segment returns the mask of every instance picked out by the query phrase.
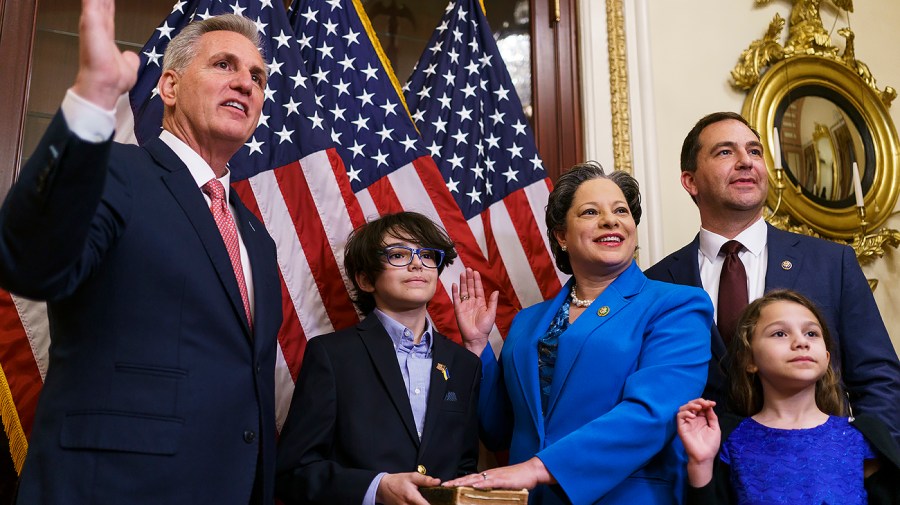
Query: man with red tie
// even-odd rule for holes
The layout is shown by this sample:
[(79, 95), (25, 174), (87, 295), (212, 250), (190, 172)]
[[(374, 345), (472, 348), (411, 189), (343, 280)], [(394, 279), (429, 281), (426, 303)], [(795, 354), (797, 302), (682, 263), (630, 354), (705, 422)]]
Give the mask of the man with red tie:
[(780, 230), (764, 222), (763, 212), (768, 190), (768, 176), (760, 136), (741, 115), (730, 112), (717, 112), (701, 118), (685, 138), (681, 153), (681, 181), (700, 211), (701, 231), (691, 243), (660, 261), (645, 272), (648, 278), (705, 288), (716, 307), (716, 322), (711, 331), (712, 358), (704, 398), (716, 400), (718, 407), (724, 407), (727, 394), (723, 367), (727, 366), (726, 347), (735, 330), (737, 318), (743, 308), (769, 290), (783, 288), (799, 291), (814, 301), (824, 314), (839, 352), (831, 358), (839, 364), (853, 411), (876, 416), (891, 428), (894, 438), (900, 440), (900, 365), (870, 289), (852, 249), (836, 243)]
[(114, 0), (82, 0), (79, 72), (60, 109), (0, 210), (0, 286), (14, 293), (47, 301), (51, 340), (48, 371), (37, 409), (19, 489), (18, 503), (144, 503), (148, 504), (273, 503), (275, 450), (274, 371), (276, 337), (281, 321), (281, 294), (273, 240), (230, 188), (227, 162), (257, 127), (267, 75), (254, 22), (238, 16), (217, 16), (188, 26), (169, 43), (157, 91), (165, 107), (162, 134), (142, 147), (112, 143), (115, 102), (136, 83), (137, 55), (119, 51), (114, 40)]

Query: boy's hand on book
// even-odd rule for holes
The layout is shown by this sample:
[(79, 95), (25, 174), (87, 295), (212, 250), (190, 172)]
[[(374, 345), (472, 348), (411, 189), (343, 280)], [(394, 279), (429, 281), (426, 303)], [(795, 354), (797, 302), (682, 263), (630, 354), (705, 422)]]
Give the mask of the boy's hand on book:
[(414, 472), (406, 473), (388, 474), (383, 477), (376, 492), (376, 502), (385, 505), (429, 505), (427, 500), (422, 496), (418, 489), (420, 487), (438, 486), (441, 483), (439, 479)]

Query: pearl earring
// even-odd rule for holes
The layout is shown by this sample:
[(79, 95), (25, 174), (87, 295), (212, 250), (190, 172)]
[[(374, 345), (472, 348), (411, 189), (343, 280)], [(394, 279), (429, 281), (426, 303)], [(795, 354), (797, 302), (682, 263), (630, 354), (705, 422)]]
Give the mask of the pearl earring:
[(565, 252), (567, 251), (567, 247), (565, 245), (561, 245), (561, 249), (564, 253)]

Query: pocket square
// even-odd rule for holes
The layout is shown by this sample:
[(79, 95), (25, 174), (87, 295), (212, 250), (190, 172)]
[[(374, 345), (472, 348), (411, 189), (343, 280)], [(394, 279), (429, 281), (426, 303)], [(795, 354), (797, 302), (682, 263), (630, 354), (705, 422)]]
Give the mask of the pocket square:
[(448, 391), (444, 397), (444, 401), (452, 402), (456, 402), (458, 400), (457, 397), (456, 393), (453, 391)]

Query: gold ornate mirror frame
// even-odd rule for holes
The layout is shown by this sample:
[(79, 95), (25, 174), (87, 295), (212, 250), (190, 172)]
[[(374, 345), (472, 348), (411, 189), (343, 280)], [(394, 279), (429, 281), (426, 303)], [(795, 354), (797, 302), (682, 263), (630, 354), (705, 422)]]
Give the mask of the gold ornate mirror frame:
[[(900, 246), (900, 231), (881, 228), (891, 215), (900, 195), (900, 142), (888, 108), (897, 94), (891, 86), (880, 90), (868, 67), (856, 58), (854, 46), (855, 35), (847, 26), (836, 31), (845, 39), (843, 51), (832, 43), (831, 34), (824, 28), (819, 11), (820, 0), (793, 0), (787, 39), (783, 46), (779, 41), (786, 22), (778, 13), (774, 16), (763, 38), (752, 42), (731, 73), (733, 87), (748, 91), (742, 112), (746, 119), (758, 129), (764, 144), (770, 184), (768, 221), (780, 228), (848, 243), (853, 246), (861, 264), (883, 255), (886, 246)], [(831, 0), (838, 9), (853, 12), (852, 0)], [(855, 188), (853, 164), (859, 167), (859, 191)], [(771, 0), (756, 0), (758, 6)]]
[[(851, 239), (861, 230), (852, 187), (833, 199), (820, 198), (803, 185), (798, 172), (803, 170), (784, 156), (786, 125), (786, 110), (796, 101), (809, 97), (819, 97), (831, 102), (849, 118), (858, 134), (863, 153), (851, 155), (858, 162), (869, 228), (881, 227), (890, 215), (900, 195), (900, 187), (895, 183), (898, 171), (898, 142), (897, 133), (887, 109), (871, 88), (860, 85), (861, 80), (844, 65), (832, 59), (814, 55), (805, 55), (778, 62), (767, 71), (745, 101), (742, 112), (749, 122), (758, 128), (765, 146), (774, 146), (774, 128), (779, 128), (783, 159), (775, 161), (773, 149), (765, 150), (771, 188), (775, 189), (778, 183), (775, 168), (785, 169), (781, 208), (799, 223), (807, 225), (819, 234), (830, 238)], [(841, 149), (828, 134), (828, 126), (818, 123), (812, 137), (817, 160), (821, 158), (815, 139), (826, 135), (836, 152)], [(830, 177), (836, 182), (840, 176), (851, 177), (849, 165), (839, 174), (836, 170), (840, 163), (834, 162), (831, 168), (821, 167), (817, 169), (835, 171)], [(773, 190), (768, 199), (769, 208), (776, 208), (778, 196)]]

